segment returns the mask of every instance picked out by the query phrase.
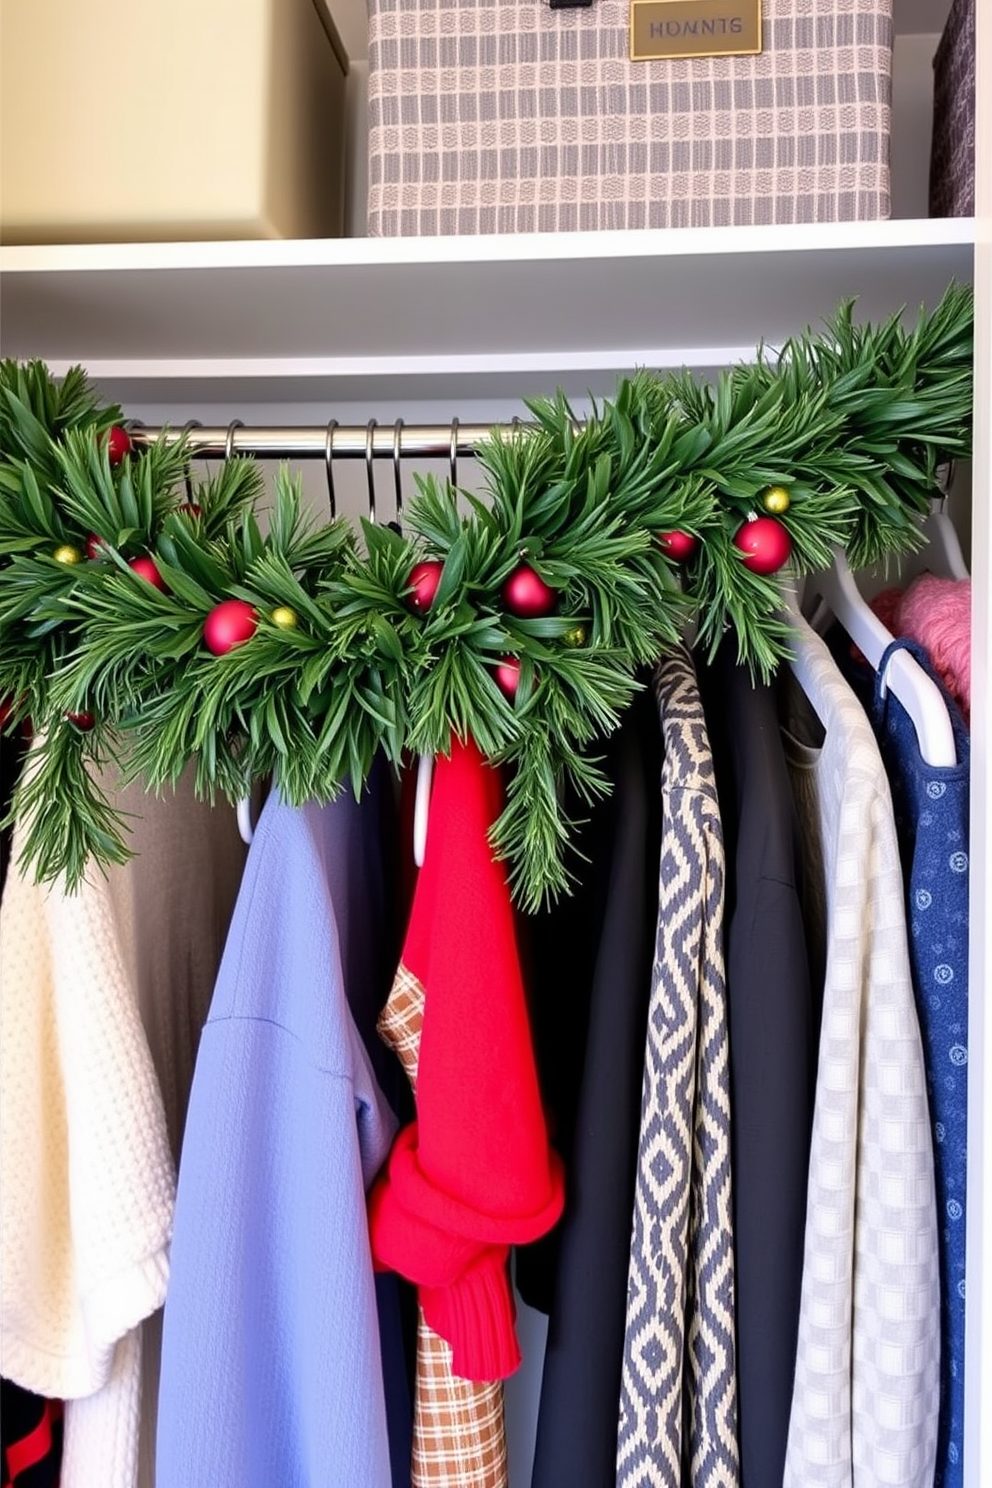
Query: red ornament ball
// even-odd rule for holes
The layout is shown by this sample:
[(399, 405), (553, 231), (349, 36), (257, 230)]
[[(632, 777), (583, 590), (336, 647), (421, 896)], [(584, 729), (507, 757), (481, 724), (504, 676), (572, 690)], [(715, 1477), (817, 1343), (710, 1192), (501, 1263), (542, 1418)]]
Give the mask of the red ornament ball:
[(658, 542), (667, 557), (678, 563), (684, 563), (693, 555), (698, 546), (698, 538), (692, 534), (679, 530), (658, 534)]
[(129, 566), (137, 575), (157, 589), (163, 592), (167, 592), (167, 587), (161, 575), (153, 558), (149, 555), (143, 555), (130, 560)]
[(126, 430), (122, 426), (115, 425), (110, 428), (107, 438), (107, 449), (109, 461), (112, 466), (120, 464), (124, 457), (132, 452), (132, 443)]
[(90, 533), (86, 539), (85, 548), (86, 556), (91, 560), (96, 560), (103, 556), (105, 545), (105, 541), (95, 533)]
[(220, 603), (207, 615), (204, 625), (204, 640), (209, 650), (216, 656), (222, 656), (250, 639), (258, 626), (258, 617), (252, 606), (245, 601), (238, 599), (229, 599)]
[(443, 571), (443, 563), (437, 560), (425, 560), (414, 565), (407, 580), (412, 592), (408, 595), (408, 603), (417, 613), (424, 614), (429, 610), (438, 589)]
[(537, 618), (549, 615), (553, 610), (556, 600), (556, 591), (545, 583), (535, 571), (527, 565), (520, 565), (508, 578), (504, 584), (501, 593), (504, 605), (510, 613), (521, 618)]
[(192, 518), (197, 518), (201, 516), (202, 510), (198, 504), (193, 502), (184, 502), (176, 509), (181, 513)]
[(73, 725), (81, 731), (86, 732), (92, 730), (95, 724), (95, 719), (93, 713), (86, 711), (78, 712), (67, 712), (65, 716)]
[(790, 557), (792, 546), (790, 536), (781, 523), (771, 517), (759, 517), (744, 523), (734, 537), (734, 544), (745, 555), (744, 564), (751, 571), (765, 576), (772, 575), (783, 567)]
[(495, 680), (506, 697), (511, 700), (515, 697), (519, 685), (520, 671), (520, 661), (515, 658), (509, 657), (503, 659), (495, 668)]

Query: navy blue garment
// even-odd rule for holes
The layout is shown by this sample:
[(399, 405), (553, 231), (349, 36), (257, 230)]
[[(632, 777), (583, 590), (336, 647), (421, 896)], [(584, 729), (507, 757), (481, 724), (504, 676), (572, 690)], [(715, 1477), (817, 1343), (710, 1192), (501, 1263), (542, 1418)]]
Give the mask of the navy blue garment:
[[(389, 994), (401, 950), (401, 927), (398, 899), (398, 864), (392, 862), (398, 831), (391, 773), (381, 754), (373, 763), (360, 804), (346, 788), (327, 811), (333, 819), (333, 833), (325, 852), (324, 866), (336, 923), (346, 998), (381, 1090), (400, 1121), (413, 1118), (407, 1104), (410, 1088), (395, 1054), (378, 1035), (375, 1022)], [(412, 1456), (413, 1400), (405, 1340), (404, 1291), (409, 1285), (393, 1272), (375, 1273), (375, 1281), (393, 1488), (409, 1488)], [(415, 1337), (416, 1312), (411, 1315)]]
[[(964, 1402), (965, 1260), (969, 868), (969, 785), (970, 739), (959, 708), (941, 684), (923, 647), (909, 640), (898, 640), (884, 652), (873, 687), (866, 687), (865, 669), (853, 677), (869, 713), (890, 781), (907, 894), (907, 918), (912, 974), (923, 1043), (934, 1143), (941, 1282), (941, 1398), (934, 1488), (961, 1488), (963, 1481), (962, 1446)], [(881, 693), (886, 664), (897, 649), (906, 649), (941, 688), (953, 726), (958, 762), (953, 768), (933, 768), (922, 759), (912, 720), (891, 692)]]

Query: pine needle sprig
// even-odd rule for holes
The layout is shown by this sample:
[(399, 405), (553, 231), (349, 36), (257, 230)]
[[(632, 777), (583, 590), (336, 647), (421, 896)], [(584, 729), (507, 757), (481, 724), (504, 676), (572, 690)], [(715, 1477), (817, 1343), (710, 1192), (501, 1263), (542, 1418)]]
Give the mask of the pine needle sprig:
[[(223, 539), (203, 540), (192, 525), (171, 517), (158, 544), (159, 567), (170, 593), (157, 599), (158, 636), (149, 635), (147, 652), (162, 689), (150, 716), (141, 708), (130, 708), (122, 725), (133, 738), (133, 760), (155, 788), (174, 782), (191, 760), (196, 760), (196, 789), (213, 799), (218, 791), (234, 798), (248, 793), (254, 776), (278, 773), (283, 762), (290, 759), (294, 778), (309, 779), (316, 739), (301, 682), (302, 667), (326, 650), (331, 636), (319, 595), (321, 583), (355, 551), (354, 534), (343, 519), (319, 529), (304, 513), (300, 484), (281, 469), (265, 536), (246, 497), (261, 479), (252, 461), (227, 461), (216, 476), (197, 491), (197, 503), (205, 513), (218, 506), (235, 512)], [(257, 628), (250, 647), (214, 657), (203, 644), (204, 626), (213, 607), (230, 598), (243, 600), (256, 615)], [(282, 606), (298, 617), (294, 628), (282, 628), (272, 617)], [(191, 689), (199, 696), (200, 708), (191, 712), (183, 706), (183, 695)]]
[(0, 458), (5, 462), (27, 461), (34, 469), (40, 484), (48, 485), (57, 475), (58, 445), (70, 430), (91, 426), (101, 437), (115, 424), (124, 421), (118, 405), (105, 406), (99, 403), (83, 369), (79, 366), (71, 367), (59, 381), (53, 378), (44, 362), (37, 360), (21, 363), (13, 359), (3, 359), (0, 363)]
[(67, 892), (75, 892), (89, 871), (100, 871), (105, 865), (126, 863), (130, 853), (123, 836), (121, 818), (108, 802), (97, 781), (100, 769), (113, 756), (106, 733), (87, 733), (66, 722), (49, 734), (35, 737), (26, 766), (15, 787), (7, 822), (21, 821), (26, 825), (21, 858), (23, 870), (31, 868), (40, 882), (63, 878)]
[(40, 482), (34, 466), (28, 460), (16, 459), (0, 465), (0, 552), (5, 558), (21, 553), (33, 553), (43, 546), (51, 550), (68, 541), (73, 532), (53, 500), (48, 487)]
[[(529, 746), (508, 774), (506, 806), (490, 832), (490, 843), (496, 856), (506, 863), (512, 896), (525, 912), (533, 913), (569, 891), (574, 878), (567, 865), (566, 853), (576, 825), (564, 814), (559, 801), (561, 747), (546, 727), (533, 729)], [(595, 773), (587, 760), (585, 773), (587, 780)], [(604, 794), (609, 784), (602, 778)]]
[(127, 554), (148, 551), (166, 516), (175, 504), (175, 493), (183, 478), (186, 460), (184, 445), (159, 441), (139, 456), (125, 455), (116, 469), (111, 466), (105, 441), (101, 441), (94, 427), (69, 430), (56, 448), (57, 466), (53, 489), (58, 503), (79, 539), (98, 538)]

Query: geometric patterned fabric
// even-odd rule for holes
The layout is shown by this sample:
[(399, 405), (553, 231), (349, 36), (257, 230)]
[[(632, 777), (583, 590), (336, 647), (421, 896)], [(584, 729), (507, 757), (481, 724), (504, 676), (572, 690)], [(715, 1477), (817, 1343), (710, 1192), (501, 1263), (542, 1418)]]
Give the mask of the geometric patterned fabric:
[(682, 647), (660, 661), (653, 680), (663, 732), (662, 827), (658, 923), (645, 1058), (617, 1448), (617, 1488), (678, 1488), (686, 1480), (696, 1488), (735, 1488), (739, 1481), (731, 1185), (728, 1015), (722, 947), (725, 862), (712, 758), (692, 660)]

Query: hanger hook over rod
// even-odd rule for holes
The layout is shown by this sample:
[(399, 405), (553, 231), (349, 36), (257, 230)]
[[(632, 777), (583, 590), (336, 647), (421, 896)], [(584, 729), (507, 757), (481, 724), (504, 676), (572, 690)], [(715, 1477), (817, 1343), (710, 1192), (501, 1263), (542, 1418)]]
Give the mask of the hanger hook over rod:
[(456, 416), (451, 419), (451, 430), (449, 454), (450, 474), (450, 483), (453, 488), (457, 486), (457, 455), (459, 420)]
[[(188, 503), (193, 504), (194, 497), (189, 459), (187, 458), (184, 471), (184, 484)], [(202, 427), (202, 421), (196, 418), (190, 418), (184, 424), (180, 433), (185, 437), (194, 429)]]
[(333, 470), (333, 457), (334, 434), (338, 426), (338, 420), (332, 417), (326, 426), (325, 441), (325, 467), (330, 509), (330, 515), (333, 520), (336, 516), (336, 501)]
[(234, 438), (236, 429), (240, 427), (244, 427), (243, 421), (238, 418), (234, 418), (229, 423), (226, 436), (224, 457), (225, 461), (230, 461), (234, 453)]
[(376, 524), (375, 488), (373, 464), (374, 454), (374, 431), (377, 426), (377, 419), (370, 418), (366, 427), (365, 459), (368, 489), (368, 503), (369, 519), (371, 523)]
[(392, 452), (395, 494), (395, 511), (397, 526), (401, 526), (402, 508), (402, 486), (401, 467), (403, 419), (399, 417), (394, 423)]

